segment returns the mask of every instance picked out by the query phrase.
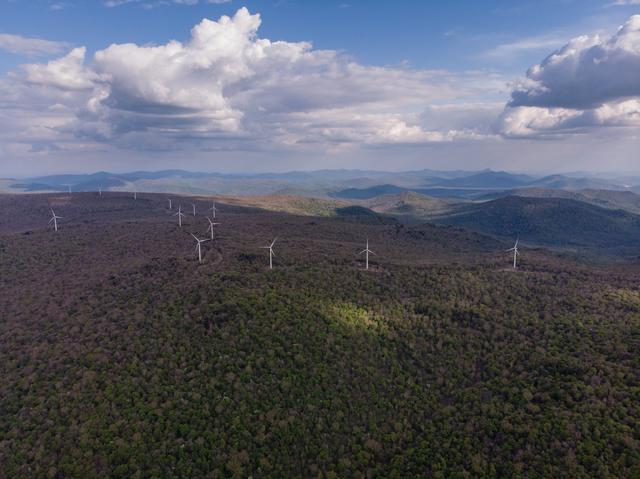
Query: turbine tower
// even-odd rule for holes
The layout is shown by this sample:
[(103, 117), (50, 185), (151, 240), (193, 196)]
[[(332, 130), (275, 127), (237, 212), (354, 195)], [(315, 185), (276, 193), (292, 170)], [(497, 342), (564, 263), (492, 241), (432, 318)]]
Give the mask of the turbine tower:
[(202, 243), (210, 240), (206, 239), (198, 239), (195, 235), (191, 234), (194, 239), (195, 239), (197, 243), (196, 245), (196, 249), (198, 253), (198, 258), (200, 263), (202, 263), (201, 244)]
[(172, 207), (172, 201), (169, 197), (168, 200), (169, 204), (169, 208), (171, 211)]
[(174, 214), (174, 216), (178, 216), (179, 227), (182, 227), (182, 217), (185, 216), (183, 212), (182, 214), (181, 208), (181, 205), (179, 205), (179, 209), (177, 213)]
[(215, 225), (219, 225), (221, 224), (217, 222), (213, 222), (208, 216), (207, 219), (209, 222), (209, 226), (207, 230), (207, 232), (211, 231), (211, 235), (210, 240), (214, 241), (214, 227)]
[(56, 215), (53, 209), (51, 209), (52, 217), (49, 222), (50, 225), (52, 221), (54, 224), (54, 228), (57, 233), (58, 230), (57, 219), (61, 219), (62, 217)]
[(520, 254), (518, 248), (519, 238), (517, 238), (516, 242), (513, 248), (512, 248), (506, 251), (509, 252), (513, 251), (513, 269), (517, 269), (517, 258)]
[(367, 238), (366, 247), (366, 248), (357, 254), (360, 255), (364, 253), (365, 253), (366, 269), (367, 271), (369, 268), (369, 254), (371, 254), (375, 255), (375, 253), (369, 249), (369, 242)]
[(137, 200), (137, 191), (134, 191), (133, 195), (133, 199), (136, 200)]
[(273, 251), (273, 247), (277, 240), (277, 238), (275, 238), (272, 243), (268, 246), (261, 247), (261, 249), (268, 249), (269, 251), (269, 269), (272, 269), (272, 260), (275, 255), (275, 254)]
[(196, 214), (196, 204), (194, 203), (192, 203), (193, 215), (195, 218)]
[(99, 190), (99, 196), (102, 197), (102, 188), (100, 185)]
[(206, 211), (212, 211), (212, 215), (215, 220), (216, 217), (216, 213), (217, 209), (215, 205), (215, 201), (212, 201), (212, 206)]

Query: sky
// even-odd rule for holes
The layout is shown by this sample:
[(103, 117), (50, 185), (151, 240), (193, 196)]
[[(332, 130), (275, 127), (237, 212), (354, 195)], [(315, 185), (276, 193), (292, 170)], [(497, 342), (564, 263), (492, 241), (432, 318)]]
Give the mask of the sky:
[(0, 178), (74, 172), (152, 170), (171, 168), (226, 172), (256, 172), (348, 168), (396, 171), (427, 168), (476, 170), (488, 168), (537, 173), (576, 171), (640, 173), (640, 0), (453, 0), (447, 1), (155, 0), (0, 0)]

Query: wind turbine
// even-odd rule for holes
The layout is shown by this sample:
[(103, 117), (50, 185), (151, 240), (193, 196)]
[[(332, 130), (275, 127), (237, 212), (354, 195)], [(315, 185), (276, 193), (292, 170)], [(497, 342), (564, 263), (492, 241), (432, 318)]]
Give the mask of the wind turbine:
[(196, 249), (198, 253), (199, 262), (202, 263), (201, 247), (201, 243), (208, 241), (210, 240), (206, 239), (198, 239), (195, 235), (191, 234), (192, 236), (196, 241), (197, 242)]
[(134, 190), (133, 197), (134, 200), (137, 200), (137, 191)]
[(517, 238), (516, 242), (513, 248), (507, 250), (507, 252), (509, 252), (513, 251), (513, 268), (516, 269), (517, 267), (517, 258), (520, 254), (518, 248), (519, 238)]
[(182, 217), (185, 216), (184, 213), (181, 212), (181, 205), (179, 205), (179, 209), (178, 212), (174, 214), (174, 216), (178, 216), (179, 222), (179, 227), (183, 226), (182, 225)]
[(261, 247), (261, 249), (268, 249), (269, 251), (269, 269), (272, 269), (272, 260), (275, 255), (275, 254), (273, 251), (273, 247), (277, 240), (277, 238), (275, 238), (272, 243), (268, 246)]
[(196, 214), (196, 204), (194, 203), (192, 203), (193, 215), (195, 218)]
[(52, 222), (54, 223), (54, 228), (57, 233), (58, 230), (57, 219), (61, 219), (62, 217), (56, 215), (53, 209), (51, 209), (52, 214), (52, 218), (50, 219), (49, 224)]
[(102, 189), (100, 185), (99, 190), (99, 196), (102, 197)]
[(214, 222), (208, 217), (207, 218), (208, 222), (209, 220), (209, 226), (207, 230), (207, 232), (211, 231), (211, 235), (210, 239), (213, 240), (214, 240), (214, 226), (216, 225), (220, 225), (220, 223)]
[(172, 201), (169, 197), (168, 200), (169, 204), (169, 208), (171, 211), (172, 207)]
[(371, 254), (375, 255), (375, 253), (369, 249), (369, 243), (367, 238), (366, 247), (366, 248), (357, 254), (360, 255), (364, 253), (365, 253), (366, 263), (366, 268), (368, 271), (369, 267), (369, 254)]
[(212, 215), (215, 220), (216, 217), (216, 213), (217, 209), (215, 205), (215, 201), (212, 201), (212, 206), (206, 211), (212, 211)]

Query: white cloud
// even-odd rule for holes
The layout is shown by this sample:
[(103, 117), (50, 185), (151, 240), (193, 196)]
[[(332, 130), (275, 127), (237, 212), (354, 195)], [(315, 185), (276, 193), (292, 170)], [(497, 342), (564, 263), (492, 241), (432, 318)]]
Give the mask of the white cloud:
[(612, 37), (603, 39), (599, 36), (583, 36), (572, 39), (569, 43), (549, 56), (541, 63), (530, 68), (525, 79), (516, 84), (512, 93), (511, 106), (528, 106), (580, 108), (597, 106), (608, 101), (627, 97), (640, 96), (640, 15), (634, 15)]
[(501, 119), (501, 126), (502, 132), (506, 137), (549, 136), (565, 135), (572, 133), (580, 134), (585, 133), (596, 127), (627, 127), (636, 128), (640, 127), (640, 99), (632, 99), (616, 102), (606, 103), (596, 108), (581, 110), (562, 108), (524, 107), (507, 108)]
[[(190, 39), (185, 42), (173, 41), (160, 45), (115, 44), (96, 52), (91, 61), (85, 61), (85, 48), (76, 48), (65, 56), (47, 63), (23, 65), (21, 74), (14, 74), (4, 94), (14, 108), (39, 102), (55, 105), (58, 113), (63, 107), (65, 122), (47, 126), (47, 132), (56, 131), (68, 142), (73, 137), (128, 149), (268, 149), (319, 144), (330, 148), (336, 145), (421, 144), (476, 140), (492, 136), (487, 128), (476, 128), (470, 123), (461, 124), (452, 114), (450, 122), (442, 121), (435, 127), (425, 122), (423, 113), (434, 103), (452, 102), (462, 104), (501, 84), (499, 78), (485, 72), (470, 72), (455, 75), (445, 71), (416, 70), (403, 67), (382, 67), (363, 65), (336, 51), (315, 50), (310, 43), (275, 41), (257, 37), (261, 19), (242, 8), (232, 17), (222, 16), (218, 21), (204, 20), (192, 29)], [(29, 121), (37, 121), (34, 116), (28, 115)]]
[(625, 6), (640, 5), (640, 0), (617, 0), (609, 4), (611, 6)]
[(33, 84), (56, 87), (62, 90), (81, 90), (92, 89), (99, 78), (97, 74), (84, 66), (84, 61), (86, 50), (83, 46), (74, 49), (65, 56), (59, 59), (53, 60), (45, 64), (34, 64), (22, 65), (26, 75), (26, 81)]
[(21, 54), (31, 56), (59, 54), (70, 47), (69, 43), (46, 40), (35, 38), (26, 37), (19, 35), (0, 33), (0, 50), (4, 50), (16, 54)]
[(511, 59), (523, 53), (533, 52), (546, 50), (547, 51), (553, 48), (556, 48), (564, 43), (560, 37), (551, 35), (545, 35), (520, 39), (516, 41), (501, 44), (487, 51), (480, 55), (481, 58), (504, 61)]
[(561, 134), (582, 133), (591, 128), (606, 126), (638, 127), (640, 96), (640, 15), (634, 15), (615, 34), (608, 38), (597, 36), (583, 36), (575, 38), (549, 56), (541, 63), (530, 68), (525, 77), (516, 82), (511, 94), (511, 99), (500, 120), (500, 128), (503, 134), (511, 137), (556, 135)]

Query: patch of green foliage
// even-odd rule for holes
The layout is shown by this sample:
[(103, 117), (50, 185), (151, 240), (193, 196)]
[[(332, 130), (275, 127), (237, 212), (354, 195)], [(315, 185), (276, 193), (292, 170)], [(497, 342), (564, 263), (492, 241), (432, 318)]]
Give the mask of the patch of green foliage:
[(629, 310), (626, 301), (607, 301), (587, 279), (565, 275), (517, 275), (484, 271), (400, 268), (388, 275), (345, 272), (341, 267), (311, 267), (304, 271), (275, 271), (269, 274), (249, 268), (230, 274), (222, 273), (161, 296), (141, 280), (142, 271), (96, 293), (90, 308), (77, 304), (67, 320), (47, 326), (28, 348), (17, 351), (3, 342), (0, 455), (6, 477), (395, 477), (631, 477), (640, 471), (638, 359), (639, 309)]
[[(459, 249), (494, 248), (481, 238), (450, 228), (397, 226), (247, 213), (233, 213), (221, 207), (224, 225), (234, 225), (206, 248), (204, 265), (192, 258), (193, 244), (171, 217), (156, 225), (149, 209), (146, 222), (107, 224), (98, 229), (91, 224), (66, 224), (56, 237), (50, 232), (0, 236), (0, 378), (0, 478), (282, 477), (301, 478), (511, 477), (558, 478), (640, 477), (640, 302), (637, 290), (637, 273), (591, 269), (524, 251), (521, 271), (502, 270), (491, 259), (418, 263), (416, 250), (445, 255)], [(351, 234), (356, 240), (368, 236), (379, 253), (368, 273), (354, 264), (355, 243), (344, 252), (326, 238)], [(275, 270), (269, 271), (258, 242), (275, 231), (294, 239), (277, 243)], [(312, 256), (318, 248), (326, 248), (326, 257)], [(107, 214), (115, 218), (122, 199)], [(152, 208), (161, 208), (166, 200), (158, 198)], [(182, 248), (192, 255), (187, 259), (176, 252)]]

